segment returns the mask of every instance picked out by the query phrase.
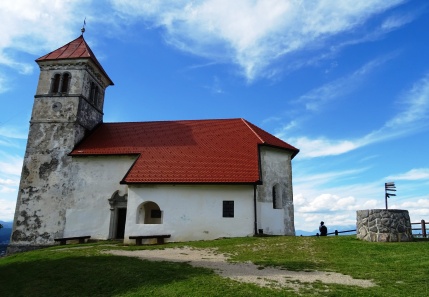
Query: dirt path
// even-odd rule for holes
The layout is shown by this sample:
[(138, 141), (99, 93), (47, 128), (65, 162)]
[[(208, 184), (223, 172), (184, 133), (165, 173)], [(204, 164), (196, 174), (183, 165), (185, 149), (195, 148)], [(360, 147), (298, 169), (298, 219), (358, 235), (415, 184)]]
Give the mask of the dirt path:
[(161, 250), (144, 250), (136, 251), (110, 250), (105, 252), (113, 255), (135, 257), (152, 261), (186, 262), (193, 266), (207, 268), (214, 270), (217, 274), (242, 282), (253, 283), (261, 286), (276, 287), (288, 287), (297, 290), (305, 284), (301, 283), (312, 283), (318, 281), (327, 284), (338, 284), (365, 287), (371, 287), (375, 285), (371, 280), (354, 279), (350, 276), (334, 272), (314, 271), (291, 271), (269, 267), (260, 267), (250, 262), (246, 263), (233, 263), (227, 262), (228, 257), (222, 254), (218, 254), (215, 250), (205, 249), (177, 248), (168, 248)]

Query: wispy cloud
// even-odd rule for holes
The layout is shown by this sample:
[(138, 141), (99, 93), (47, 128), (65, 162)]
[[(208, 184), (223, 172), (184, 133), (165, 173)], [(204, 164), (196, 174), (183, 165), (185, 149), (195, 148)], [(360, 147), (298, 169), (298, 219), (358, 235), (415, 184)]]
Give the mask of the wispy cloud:
[(327, 156), (340, 155), (356, 149), (362, 145), (358, 141), (348, 140), (332, 140), (322, 137), (315, 139), (310, 139), (306, 137), (299, 137), (297, 138), (288, 138), (288, 142), (293, 143), (296, 147), (300, 148), (300, 158), (311, 158)]
[(340, 181), (345, 179), (349, 179), (357, 176), (363, 172), (365, 172), (369, 168), (362, 168), (358, 169), (354, 169), (338, 171), (324, 172), (324, 173), (305, 175), (306, 176), (295, 175), (294, 180), (294, 185), (300, 186), (311, 185), (312, 187), (319, 186), (327, 184), (332, 184), (333, 181)]
[(0, 220), (7, 221), (11, 221), (13, 218), (15, 210), (16, 202), (0, 198)]
[(285, 129), (282, 129), (275, 135), (293, 144), (300, 149), (300, 158), (310, 158), (339, 155), (346, 153), (371, 144), (404, 136), (429, 127), (429, 75), (426, 75), (414, 84), (409, 91), (406, 92), (399, 98), (398, 103), (402, 109), (394, 116), (390, 119), (380, 128), (360, 137), (353, 139), (329, 139), (323, 136), (313, 139), (304, 136), (294, 137), (289, 136)]
[[(230, 61), (239, 65), (247, 79), (251, 80), (262, 74), (270, 64), (278, 58), (305, 48), (308, 49), (317, 45), (320, 41), (340, 33), (348, 32), (361, 25), (369, 18), (385, 11), (405, 1), (402, 0), (388, 1), (378, 0), (355, 2), (357, 1), (342, 1), (340, 6), (336, 2), (318, 1), (267, 1), (241, 0), (231, 1), (227, 0), (185, 1), (161, 1), (149, 0), (144, 2), (132, 0), (112, 0), (114, 7), (121, 15), (149, 22), (154, 26), (165, 28), (167, 42), (185, 51), (213, 59)], [(267, 71), (268, 75), (272, 75), (272, 71)], [(396, 22), (397, 26), (401, 23)]]
[(417, 169), (412, 169), (409, 171), (405, 173), (394, 175), (393, 175), (386, 177), (386, 180), (406, 180), (410, 181), (421, 180), (429, 180), (429, 168), (419, 168)]
[(207, 85), (203, 87), (207, 89), (213, 94), (216, 95), (223, 94), (224, 92), (223, 88), (222, 90), (222, 85), (220, 79), (216, 76), (214, 76), (212, 80), (212, 81), (211, 85)]
[(18, 186), (19, 182), (19, 180), (15, 179), (4, 179), (0, 178), (0, 185), (5, 186)]
[(73, 29), (77, 19), (83, 20), (88, 1), (84, 0), (66, 1), (55, 0), (53, 1), (43, 1), (22, 0), (18, 1), (4, 1), (0, 2), (0, 18), (2, 21), (2, 26), (8, 29), (0, 31), (0, 64), (17, 70), (22, 74), (32, 73), (33, 65), (20, 62), (15, 57), (17, 52), (33, 53), (54, 48), (63, 42), (68, 41), (74, 36)]
[(312, 111), (317, 111), (330, 101), (342, 98), (356, 90), (366, 79), (371, 72), (378, 67), (394, 57), (397, 54), (390, 54), (380, 58), (376, 59), (369, 62), (351, 74), (345, 77), (343, 77), (332, 82), (328, 83), (305, 94), (298, 99), (298, 102), (304, 104), (306, 109)]
[(21, 129), (21, 127), (7, 126), (3, 126), (3, 123), (0, 122), (0, 137), (15, 139), (27, 139), (27, 130), (26, 132), (27, 127), (25, 130)]
[(418, 13), (405, 13), (407, 14), (395, 15), (390, 16), (384, 20), (380, 27), (380, 30), (387, 31), (393, 30), (403, 26), (413, 21), (418, 15)]
[(9, 90), (8, 83), (7, 84), (7, 80), (0, 72), (0, 94), (3, 93), (4, 93)]
[(9, 175), (16, 176), (20, 176), (23, 162), (23, 158), (18, 156), (9, 155), (4, 153), (0, 153), (0, 174), (4, 175), (5, 176), (11, 176)]

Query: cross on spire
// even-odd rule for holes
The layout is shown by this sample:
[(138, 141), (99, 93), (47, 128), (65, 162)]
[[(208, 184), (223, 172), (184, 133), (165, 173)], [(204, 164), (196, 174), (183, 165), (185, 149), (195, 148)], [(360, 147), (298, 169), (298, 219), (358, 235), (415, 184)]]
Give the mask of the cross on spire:
[(82, 35), (83, 35), (85, 31), (86, 21), (86, 17), (85, 17), (82, 28), (81, 29)]

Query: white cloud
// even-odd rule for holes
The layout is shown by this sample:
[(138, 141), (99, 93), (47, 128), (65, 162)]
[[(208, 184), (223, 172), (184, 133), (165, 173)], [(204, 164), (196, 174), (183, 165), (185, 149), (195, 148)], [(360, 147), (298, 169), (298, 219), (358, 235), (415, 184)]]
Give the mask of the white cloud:
[(0, 73), (0, 94), (3, 93), (7, 92), (9, 89), (7, 78)]
[(372, 16), (385, 11), (405, 1), (402, 0), (390, 1), (379, 0), (334, 2), (322, 0), (317, 1), (245, 0), (231, 1), (227, 0), (185, 1), (160, 1), (112, 0), (114, 8), (125, 17), (132, 17), (152, 23), (156, 27), (166, 28), (166, 40), (171, 44), (185, 51), (218, 60), (226, 60), (234, 62), (240, 66), (246, 78), (251, 80), (262, 74), (268, 65), (280, 57), (305, 48), (318, 47), (318, 43), (334, 35), (352, 30), (361, 25)]
[(222, 84), (220, 80), (217, 76), (214, 76), (211, 85), (204, 86), (204, 88), (208, 89), (212, 94), (216, 95), (223, 94), (224, 92), (222, 88)]
[(16, 201), (12, 201), (0, 198), (0, 220), (5, 221), (9, 221), (13, 220), (14, 215), (15, 211)]
[[(300, 149), (299, 158), (311, 158), (344, 154), (357, 148), (361, 146), (358, 142), (354, 142), (350, 140), (330, 140), (322, 137), (317, 139), (310, 139), (306, 137), (301, 137), (297, 138), (290, 138), (287, 140), (289, 143), (293, 143), (294, 146)], [(282, 138), (282, 135), (278, 135), (278, 137)]]
[[(343, 178), (352, 177), (359, 181), (360, 173), (365, 173), (364, 169), (318, 173), (294, 178), (294, 190), (295, 224), (297, 229), (304, 230), (314, 230), (319, 222), (323, 220), (331, 225), (350, 225), (356, 223), (356, 210), (365, 209), (385, 209), (384, 190), (384, 183), (387, 179), (394, 178), (395, 180), (412, 181), (419, 181), (419, 183), (413, 185), (413, 189), (425, 193), (428, 185), (421, 182), (429, 179), (429, 168), (420, 168), (418, 169), (412, 169), (405, 172), (371, 181), (365, 183), (343, 184)], [(402, 183), (398, 196), (389, 200), (389, 209), (404, 209), (409, 211), (412, 222), (417, 222), (429, 216), (429, 194), (417, 196), (413, 196), (405, 197), (401, 192), (409, 192)]]
[(33, 65), (20, 62), (15, 59), (16, 53), (11, 50), (33, 54), (43, 50), (51, 50), (62, 43), (68, 41), (79, 32), (74, 31), (74, 25), (77, 19), (84, 19), (87, 0), (64, 1), (58, 0), (46, 1), (21, 0), (17, 1), (0, 1), (0, 17), (4, 30), (0, 30), (0, 65), (4, 65), (16, 69), (23, 74), (31, 73), (33, 69)]
[(299, 186), (302, 185), (310, 185), (313, 187), (322, 185), (332, 183), (332, 181), (336, 181), (353, 178), (357, 176), (361, 173), (367, 170), (367, 168), (363, 168), (359, 169), (354, 169), (339, 171), (334, 171), (308, 175), (303, 176), (297, 175), (294, 176), (294, 184)]
[(411, 22), (417, 17), (413, 14), (408, 13), (408, 14), (397, 15), (391, 16), (384, 20), (384, 21), (381, 26), (381, 29), (386, 31), (395, 29), (403, 26)]
[(0, 173), (4, 175), (9, 175), (20, 176), (22, 168), (23, 161), (22, 157), (6, 155), (7, 154), (0, 154)]
[[(417, 121), (428, 120), (429, 102), (429, 73), (427, 75), (414, 84), (411, 90), (404, 95), (400, 102), (405, 106), (404, 110), (396, 115), (396, 116), (386, 123), (385, 128), (395, 129), (398, 127), (402, 127), (410, 125), (414, 126)], [(426, 124), (426, 121), (423, 123)]]
[(405, 173), (386, 177), (386, 180), (406, 180), (410, 181), (419, 180), (429, 180), (429, 168), (420, 168), (418, 169), (412, 169), (409, 171)]
[(23, 130), (23, 127), (8, 126), (4, 126), (0, 124), (0, 137), (15, 139), (19, 139), (23, 140), (27, 139), (27, 138), (28, 130), (27, 132), (28, 127), (24, 128), (26, 130)]
[(9, 179), (4, 179), (0, 178), (0, 186), (18, 186), (19, 182), (19, 180)]
[(397, 54), (390, 54), (381, 58), (370, 61), (360, 68), (348, 76), (333, 81), (313, 90), (302, 96), (297, 100), (304, 104), (307, 110), (317, 111), (328, 102), (337, 99), (341, 99), (341, 98), (357, 89), (360, 84), (365, 81), (366, 77), (375, 69), (392, 58)]
[(304, 205), (297, 208), (297, 211), (301, 213), (314, 212), (329, 212), (349, 210), (356, 210), (356, 202), (354, 197), (350, 196), (345, 197), (341, 197), (336, 195), (325, 193), (327, 194), (322, 194), (309, 201)]
[[(410, 90), (405, 93), (398, 101), (402, 105), (402, 110), (386, 122), (382, 127), (367, 134), (359, 138), (351, 139), (329, 139), (325, 137), (320, 137), (313, 139), (304, 136), (298, 137), (291, 137), (286, 134), (287, 130), (283, 128), (276, 136), (292, 144), (300, 150), (299, 158), (311, 158), (340, 155), (371, 144), (396, 138), (401, 137), (428, 127), (429, 109), (429, 73), (414, 84)], [(318, 96), (311, 96), (315, 98)]]

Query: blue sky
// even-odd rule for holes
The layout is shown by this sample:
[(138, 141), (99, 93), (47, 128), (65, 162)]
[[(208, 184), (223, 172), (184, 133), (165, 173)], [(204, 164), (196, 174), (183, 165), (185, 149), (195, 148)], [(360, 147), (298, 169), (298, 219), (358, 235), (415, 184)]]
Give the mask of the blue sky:
[(107, 89), (104, 122), (234, 118), (244, 118), (302, 150), (293, 160), (293, 177), (296, 229), (315, 230), (322, 219), (328, 226), (356, 224), (356, 209), (384, 208), (384, 182), (396, 182), (398, 196), (389, 199), (389, 208), (408, 209), (413, 222), (429, 219), (429, 4), (425, 1), (380, 0), (350, 1), (213, 0), (189, 1), (122, 0), (100, 1), (81, 0), (71, 1), (45, 1), (17, 0), (0, 2), (0, 18), (5, 29), (0, 31), (0, 183), (0, 220), (12, 220), (34, 96), (39, 74), (38, 67), (34, 60), (78, 37), (85, 17), (86, 27), (85, 38), (115, 85)]

